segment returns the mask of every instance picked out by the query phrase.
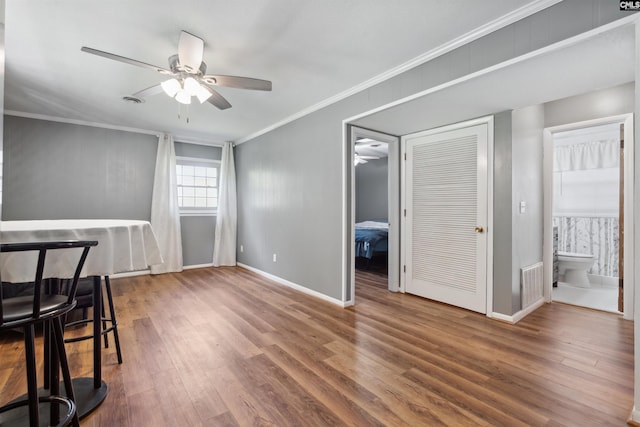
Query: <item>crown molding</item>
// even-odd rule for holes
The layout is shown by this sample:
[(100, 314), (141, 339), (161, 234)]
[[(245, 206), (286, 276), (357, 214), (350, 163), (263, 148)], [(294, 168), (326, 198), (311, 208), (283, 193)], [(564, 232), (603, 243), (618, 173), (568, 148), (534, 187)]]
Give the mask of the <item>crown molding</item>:
[[(122, 131), (156, 136), (159, 137), (166, 133), (164, 132), (108, 124), (60, 117), (47, 115), (24, 112), (13, 110), (5, 110), (3, 114), (11, 116), (42, 120), (63, 123), (85, 126)], [(201, 139), (177, 135), (172, 135), (175, 142), (207, 146), (222, 147), (226, 141)]]
[(63, 123), (109, 129), (158, 136), (163, 135), (163, 132), (149, 130), (101, 123), (53, 116), (33, 113), (23, 112), (12, 110), (4, 110), (4, 115), (34, 119)]

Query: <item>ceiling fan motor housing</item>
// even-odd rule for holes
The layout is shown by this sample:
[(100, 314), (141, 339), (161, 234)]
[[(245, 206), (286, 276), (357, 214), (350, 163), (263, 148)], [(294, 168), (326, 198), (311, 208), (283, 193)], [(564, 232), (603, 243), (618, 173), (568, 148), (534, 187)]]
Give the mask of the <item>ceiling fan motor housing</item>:
[(177, 74), (185, 73), (190, 75), (194, 75), (201, 78), (206, 74), (206, 68), (207, 70), (206, 62), (202, 61), (198, 70), (194, 71), (189, 67), (185, 67), (180, 64), (179, 59), (179, 54), (175, 54), (170, 56), (168, 60), (170, 69), (172, 73)]

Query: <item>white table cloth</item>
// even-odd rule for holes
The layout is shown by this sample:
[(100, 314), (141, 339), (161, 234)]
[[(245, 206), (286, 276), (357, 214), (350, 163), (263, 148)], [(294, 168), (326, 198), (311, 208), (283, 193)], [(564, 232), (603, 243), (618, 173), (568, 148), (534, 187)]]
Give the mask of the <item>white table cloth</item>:
[[(96, 240), (99, 244), (90, 250), (82, 272), (82, 276), (100, 276), (111, 275), (116, 273), (148, 269), (150, 265), (159, 264), (163, 262), (155, 235), (149, 222), (136, 220), (34, 220), (30, 221), (0, 221), (0, 243), (7, 243), (68, 240)], [(17, 283), (32, 281), (35, 275), (37, 252), (29, 253), (0, 253), (0, 277), (2, 281)], [(52, 251), (47, 254), (44, 277), (67, 278), (72, 277), (82, 249), (60, 251)]]

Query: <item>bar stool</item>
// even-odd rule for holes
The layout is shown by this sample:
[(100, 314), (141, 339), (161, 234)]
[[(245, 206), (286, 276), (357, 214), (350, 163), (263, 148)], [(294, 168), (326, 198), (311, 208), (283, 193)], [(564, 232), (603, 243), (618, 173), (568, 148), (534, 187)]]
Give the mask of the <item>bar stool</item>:
[[(102, 332), (105, 348), (109, 348), (108, 333), (112, 332), (115, 344), (118, 363), (122, 365), (122, 357), (117, 326), (117, 321), (109, 277), (104, 275), (105, 289), (106, 293), (109, 312), (109, 318), (105, 313), (105, 307), (104, 300), (101, 305), (102, 309), (101, 317), (102, 325)], [(83, 318), (79, 320), (68, 322), (65, 326), (70, 327), (78, 325), (85, 325), (93, 322), (93, 319), (88, 317), (87, 312), (87, 308), (93, 307), (93, 279), (88, 279), (80, 281), (76, 295), (77, 304), (75, 309), (83, 309)], [(93, 338), (93, 334), (89, 334), (83, 336), (66, 338), (64, 343), (71, 343)], [(96, 317), (96, 312), (92, 314)]]
[[(30, 427), (40, 427), (40, 403), (50, 403), (50, 425), (67, 426), (71, 424), (78, 427), (79, 423), (70, 373), (64, 345), (62, 317), (75, 307), (75, 295), (79, 277), (90, 248), (97, 245), (98, 241), (59, 241), (55, 242), (14, 243), (0, 244), (0, 252), (4, 253), (3, 258), (5, 267), (14, 256), (15, 265), (22, 266), (36, 254), (16, 254), (20, 252), (37, 252), (37, 263), (33, 287), (33, 295), (10, 298), (6, 299), (2, 298), (2, 287), (0, 287), (0, 330), (22, 328), (24, 336), (28, 392), (26, 398), (13, 401), (0, 407), (0, 424), (5, 425), (5, 419), (9, 423), (16, 418), (5, 417), (8, 412), (28, 405), (28, 421)], [(74, 262), (75, 270), (68, 295), (43, 293), (43, 278), (47, 251), (55, 251), (57, 257), (62, 249), (83, 248), (78, 263)], [(49, 396), (38, 396), (35, 345), (35, 326), (42, 324), (46, 332), (50, 329), (53, 340), (50, 346), (56, 350), (52, 354), (51, 360), (57, 359), (51, 368), (51, 392)], [(58, 371), (58, 361), (62, 370), (66, 397), (59, 395)], [(55, 260), (63, 263), (69, 262), (69, 258), (60, 257)], [(66, 407), (66, 412), (60, 421), (60, 411), (62, 406)]]

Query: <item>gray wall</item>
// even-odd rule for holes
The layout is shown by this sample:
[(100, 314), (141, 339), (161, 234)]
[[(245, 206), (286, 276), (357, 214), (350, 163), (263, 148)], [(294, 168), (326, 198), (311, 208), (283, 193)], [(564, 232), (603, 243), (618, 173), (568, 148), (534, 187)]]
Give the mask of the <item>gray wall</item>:
[[(619, 11), (616, 5), (604, 0), (567, 0), (452, 51), (402, 74), (238, 146), (236, 152), (238, 177), (239, 213), (238, 243), (244, 245), (245, 253), (238, 253), (238, 261), (337, 299), (342, 299), (342, 248), (344, 244), (342, 234), (342, 120), (390, 102), (559, 41), (629, 15)], [(509, 304), (497, 311), (511, 315), (512, 285), (511, 280), (494, 284), (495, 300), (500, 301), (504, 294)], [(278, 264), (271, 261), (272, 252), (279, 252)], [(495, 171), (495, 181), (506, 178)], [(511, 203), (501, 208), (511, 211)]]
[(388, 221), (388, 158), (368, 160), (366, 164), (359, 164), (355, 169), (355, 220), (358, 222), (369, 220), (379, 220)]
[[(543, 188), (543, 145), (544, 107), (540, 105), (514, 110), (512, 114), (512, 201), (511, 205), (512, 227), (512, 291), (511, 314), (518, 312), (521, 308), (520, 269), (543, 260), (543, 229), (544, 211)], [(520, 213), (520, 201), (526, 202), (525, 213)]]
[[(158, 140), (156, 136), (115, 130), (10, 116), (4, 116), (4, 141), (3, 220), (102, 218), (150, 220), (152, 190)], [(194, 217), (181, 217), (184, 265), (189, 266), (212, 262), (215, 217)], [(176, 142), (176, 153), (184, 156), (220, 159), (221, 149)]]
[(634, 112), (635, 97), (635, 84), (632, 82), (627, 84), (595, 91), (585, 94), (561, 99), (544, 104), (544, 114), (545, 118), (544, 127), (549, 127), (612, 116)]
[(181, 142), (177, 140), (174, 145), (175, 145), (175, 150), (176, 156), (190, 157), (214, 160), (220, 160), (221, 156), (222, 148), (220, 147), (207, 146)]
[(5, 151), (4, 174), (4, 220), (101, 218), (149, 220), (157, 146), (158, 141), (156, 136), (92, 127), (10, 116), (6, 116), (4, 129)]
[(511, 314), (512, 286), (512, 217), (510, 207), (512, 203), (512, 121), (511, 112), (507, 111), (494, 115), (494, 196), (493, 265), (494, 287), (493, 311), (505, 314)]

